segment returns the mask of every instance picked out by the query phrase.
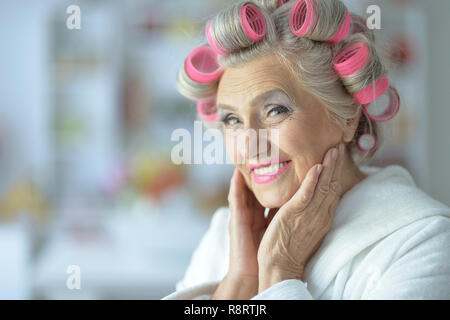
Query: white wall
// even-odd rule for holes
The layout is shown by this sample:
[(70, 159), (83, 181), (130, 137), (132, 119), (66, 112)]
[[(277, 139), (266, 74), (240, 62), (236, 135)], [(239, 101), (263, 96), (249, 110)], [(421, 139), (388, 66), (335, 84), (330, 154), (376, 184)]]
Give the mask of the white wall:
[(56, 0), (36, 1), (0, 2), (0, 19), (2, 23), (0, 30), (0, 68), (2, 76), (0, 80), (0, 137), (3, 143), (1, 152), (2, 162), (0, 188), (10, 183), (12, 179), (18, 179), (17, 174), (45, 176), (48, 169), (50, 142), (48, 132), (49, 124), (48, 95), (48, 34), (47, 15), (52, 12), (48, 9)]
[(429, 105), (425, 106), (429, 113), (429, 122), (428, 127), (430, 131), (428, 145), (430, 164), (430, 186), (428, 192), (435, 198), (440, 201), (450, 205), (450, 1), (446, 0), (434, 0), (432, 1), (418, 1), (422, 6), (427, 15), (428, 27), (428, 36), (427, 37), (429, 46), (428, 63), (428, 79)]

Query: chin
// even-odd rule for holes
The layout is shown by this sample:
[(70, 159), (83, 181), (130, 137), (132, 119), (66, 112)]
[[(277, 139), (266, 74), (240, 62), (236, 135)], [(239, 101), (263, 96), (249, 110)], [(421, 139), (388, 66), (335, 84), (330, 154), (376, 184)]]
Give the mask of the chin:
[(255, 196), (259, 202), (263, 207), (272, 209), (273, 208), (279, 208), (283, 206), (292, 196), (293, 194), (284, 193), (280, 192), (282, 190), (278, 189), (274, 189), (276, 190), (269, 190), (255, 193)]
[(247, 178), (251, 181), (252, 190), (259, 203), (266, 208), (279, 208), (281, 207), (292, 198), (293, 195), (297, 192), (300, 185), (296, 176), (291, 170), (289, 170), (275, 180), (265, 184), (258, 184), (253, 181), (251, 176)]

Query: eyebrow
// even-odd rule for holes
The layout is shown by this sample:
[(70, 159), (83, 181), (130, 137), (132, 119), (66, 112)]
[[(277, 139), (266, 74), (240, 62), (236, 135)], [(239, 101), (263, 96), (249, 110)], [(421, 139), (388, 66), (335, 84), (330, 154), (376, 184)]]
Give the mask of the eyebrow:
[[(277, 93), (281, 93), (285, 95), (290, 99), (292, 98), (284, 92), (286, 91), (276, 88), (262, 93), (256, 97), (252, 100), (251, 105), (254, 106), (266, 100), (271, 96)], [(223, 109), (228, 109), (233, 111), (237, 111), (237, 108), (229, 105), (223, 104), (218, 104), (217, 107)]]

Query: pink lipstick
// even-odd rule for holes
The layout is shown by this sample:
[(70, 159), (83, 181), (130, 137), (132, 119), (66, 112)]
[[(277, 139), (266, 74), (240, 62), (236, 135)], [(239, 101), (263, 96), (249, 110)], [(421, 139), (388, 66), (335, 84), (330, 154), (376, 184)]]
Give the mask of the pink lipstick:
[(249, 165), (253, 179), (256, 184), (264, 184), (269, 183), (273, 181), (279, 177), (282, 173), (288, 169), (292, 162), (287, 159), (281, 159), (277, 160), (273, 160), (258, 164)]

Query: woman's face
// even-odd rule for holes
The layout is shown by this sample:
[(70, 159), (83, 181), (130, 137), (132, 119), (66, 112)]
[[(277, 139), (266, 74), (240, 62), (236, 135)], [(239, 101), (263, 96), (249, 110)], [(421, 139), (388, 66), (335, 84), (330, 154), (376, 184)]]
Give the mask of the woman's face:
[[(299, 188), (308, 170), (314, 165), (322, 162), (326, 151), (344, 140), (344, 132), (335, 122), (328, 117), (324, 107), (302, 84), (285, 65), (281, 64), (275, 55), (267, 54), (239, 67), (226, 69), (220, 80), (217, 98), (217, 103), (219, 110), (219, 121), (223, 122), (225, 145), (230, 158), (243, 175), (248, 186), (262, 205), (268, 208), (279, 208), (290, 199)], [(233, 135), (249, 136), (250, 128), (259, 133), (259, 129), (276, 129), (278, 133), (278, 142), (272, 141), (270, 135), (267, 140), (259, 140), (258, 144), (267, 143), (267, 153), (258, 153), (259, 146), (252, 148), (246, 143), (240, 143)], [(274, 147), (271, 143), (278, 144), (278, 157), (271, 156)]]

